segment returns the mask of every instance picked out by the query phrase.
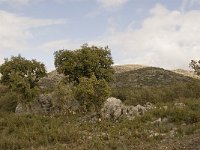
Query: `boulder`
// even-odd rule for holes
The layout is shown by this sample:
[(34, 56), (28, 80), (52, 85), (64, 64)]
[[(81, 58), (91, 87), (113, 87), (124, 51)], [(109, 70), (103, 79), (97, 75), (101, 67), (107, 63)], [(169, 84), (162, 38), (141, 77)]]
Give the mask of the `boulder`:
[(53, 104), (52, 106), (52, 94), (41, 94), (40, 96), (39, 94), (38, 101), (39, 103), (41, 108), (42, 108), (45, 114), (49, 114), (51, 112)]
[(175, 103), (174, 105), (176, 108), (183, 109), (186, 105), (183, 103)]
[(38, 114), (44, 114), (44, 110), (42, 109), (40, 104), (36, 101), (33, 102), (28, 104), (18, 103), (18, 104), (15, 110), (15, 113), (20, 115), (35, 114), (35, 115)]
[(103, 109), (102, 107), (101, 112), (102, 118), (106, 118), (111, 119), (109, 118), (115, 119), (119, 118), (121, 116), (123, 108), (124, 107), (120, 99), (118, 99), (111, 97), (112, 98), (108, 98), (104, 104)]
[(143, 115), (147, 110), (147, 108), (143, 106), (139, 105), (135, 106), (135, 107), (137, 110), (139, 114), (139, 115)]
[(74, 113), (78, 110), (80, 106), (78, 102), (77, 101), (73, 99), (74, 100), (69, 100), (67, 99), (63, 101), (65, 102), (59, 102), (58, 98), (55, 96), (53, 92), (52, 93), (44, 94), (40, 94), (32, 103), (26, 104), (18, 103), (17, 108), (16, 106), (15, 113), (18, 114), (29, 114), (46, 115), (53, 115), (61, 113), (65, 113), (69, 112), (70, 113)]
[(127, 119), (131, 120), (135, 118), (135, 116), (139, 116), (140, 115), (137, 108), (133, 106), (124, 106), (123, 108), (123, 112), (122, 117), (129, 118)]
[(18, 114), (31, 114), (44, 115), (48, 114), (53, 110), (52, 103), (52, 95), (50, 94), (43, 94), (39, 95), (37, 99), (35, 99), (32, 103), (26, 104), (18, 103), (17, 108), (16, 106), (15, 113)]
[(115, 120), (121, 118), (126, 118), (130, 120), (134, 119), (137, 116), (143, 115), (145, 112), (151, 109), (155, 108), (155, 106), (154, 105), (150, 103), (146, 103), (144, 106), (140, 105), (134, 106), (128, 106), (124, 105), (120, 99), (116, 99), (116, 98), (111, 97), (107, 99), (103, 106), (101, 110), (101, 115), (103, 119), (111, 119)]
[(18, 103), (17, 108), (16, 106), (15, 113), (18, 114), (31, 114), (31, 111), (29, 107), (27, 106), (29, 105), (25, 105), (21, 103)]

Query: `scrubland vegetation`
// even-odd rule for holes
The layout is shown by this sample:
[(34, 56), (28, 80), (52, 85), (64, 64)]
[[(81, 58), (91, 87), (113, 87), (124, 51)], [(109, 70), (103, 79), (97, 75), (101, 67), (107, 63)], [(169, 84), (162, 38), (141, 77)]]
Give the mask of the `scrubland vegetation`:
[[(76, 150), (81, 149), (159, 149), (168, 149), (192, 149), (199, 148), (195, 140), (191, 137), (197, 137), (194, 139), (199, 140), (200, 134), (200, 80), (181, 75), (159, 68), (147, 67), (125, 72), (120, 72), (113, 75), (112, 60), (109, 50), (106, 48), (89, 47), (86, 45), (81, 49), (74, 52), (66, 51), (57, 51), (55, 54), (55, 60), (57, 71), (64, 74), (61, 81), (54, 87), (41, 88), (38, 84), (39, 80), (33, 80), (37, 75), (34, 71), (27, 76), (26, 73), (22, 74), (13, 72), (4, 74), (1, 72), (5, 69), (0, 68), (0, 72), (5, 75), (0, 85), (0, 149), (5, 150), (9, 149), (13, 150), (22, 149), (72, 149)], [(54, 96), (57, 97), (57, 104), (60, 108), (66, 101), (75, 99), (80, 103), (81, 109), (76, 112), (67, 111), (63, 113), (51, 115), (41, 115), (23, 114), (19, 115), (15, 114), (15, 109), (18, 103), (24, 102), (27, 106), (31, 105), (31, 101), (41, 93), (50, 93), (54, 91)], [(99, 116), (96, 120), (86, 116), (94, 112), (99, 112), (102, 105), (108, 96), (116, 97), (120, 99), (127, 105), (145, 104), (147, 102), (151, 102), (156, 107), (143, 115), (131, 120), (121, 118), (116, 120), (110, 119), (102, 120)], [(193, 62), (194, 69), (198, 70), (198, 64)], [(43, 67), (41, 69), (42, 77), (46, 75)], [(34, 62), (36, 68), (43, 64)], [(85, 62), (81, 61), (76, 64), (77, 60), (85, 60)], [(20, 61), (25, 59), (20, 56)], [(35, 67), (30, 67), (33, 71)], [(31, 87), (29, 80), (33, 84)], [(47, 81), (46, 86), (50, 83)]]

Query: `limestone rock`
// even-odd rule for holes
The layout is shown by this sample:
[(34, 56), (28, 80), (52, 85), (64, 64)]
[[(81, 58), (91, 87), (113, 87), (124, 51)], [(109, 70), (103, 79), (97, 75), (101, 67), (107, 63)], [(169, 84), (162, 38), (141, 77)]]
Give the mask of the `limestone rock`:
[(183, 103), (176, 103), (173, 105), (177, 108), (183, 109), (186, 105)]
[(15, 113), (18, 114), (37, 114), (42, 115), (49, 114), (52, 108), (51, 98), (52, 100), (51, 94), (42, 94), (40, 95), (39, 95), (38, 99), (37, 99), (31, 103), (27, 104), (25, 104), (19, 103), (16, 108)]
[(101, 111), (103, 119), (104, 118), (109, 118), (107, 119), (111, 118), (116, 119), (120, 117), (122, 113), (124, 105), (123, 107), (123, 105), (121, 101), (121, 100), (111, 97), (112, 98), (108, 98), (103, 107)]
[(78, 110), (80, 105), (79, 104), (76, 100), (69, 100), (67, 99), (63, 101), (65, 102), (57, 102), (59, 101), (56, 96), (55, 96), (53, 92), (52, 93), (44, 94), (40, 94), (32, 103), (26, 104), (19, 103), (16, 108), (15, 111), (16, 114), (29, 114), (46, 115), (53, 115), (61, 113), (65, 113), (69, 112), (70, 113), (74, 113)]
[(16, 108), (15, 111), (16, 114), (31, 114), (31, 111), (29, 107), (28, 106), (21, 103), (19, 103)]
[(40, 105), (40, 106), (43, 110), (45, 114), (51, 113), (50, 112), (52, 108), (52, 94), (42, 94), (40, 95), (39, 96), (38, 101)]
[(108, 98), (104, 104), (101, 110), (101, 114), (102, 118), (107, 119), (113, 119), (115, 120), (121, 118), (126, 118), (130, 120), (134, 119), (137, 116), (143, 115), (145, 112), (149, 110), (154, 108), (154, 106), (150, 103), (146, 103), (143, 107), (142, 105), (132, 106), (128, 106), (124, 105), (120, 99), (118, 99), (111, 97), (112, 98)]

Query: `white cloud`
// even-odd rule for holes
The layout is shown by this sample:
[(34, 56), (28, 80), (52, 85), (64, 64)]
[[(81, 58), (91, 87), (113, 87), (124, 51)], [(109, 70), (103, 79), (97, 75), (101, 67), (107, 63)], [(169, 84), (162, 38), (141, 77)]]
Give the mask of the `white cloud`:
[(46, 52), (54, 50), (52, 51), (55, 51), (65, 49), (71, 50), (78, 49), (83, 43), (80, 41), (78, 40), (74, 41), (76, 40), (64, 39), (66, 40), (62, 40), (50, 41), (43, 44), (40, 49), (44, 49)]
[(39, 27), (52, 25), (64, 23), (63, 22), (62, 20), (41, 19), (37, 19), (26, 17), (19, 16), (5, 11), (0, 11), (0, 52), (3, 51), (14, 49), (14, 50), (18, 50), (18, 49), (22, 50), (28, 47), (28, 39), (29, 39), (33, 36), (32, 29), (35, 28), (39, 28)]
[(2, 56), (0, 54), (0, 66), (2, 64), (4, 60)]
[(36, 48), (39, 50), (41, 50), (40, 52), (45, 56), (42, 58), (45, 58), (47, 69), (49, 71), (55, 70), (53, 63), (54, 61), (53, 53), (58, 50), (68, 49), (69, 50), (74, 50), (80, 48), (80, 47), (84, 42), (80, 40), (64, 39), (63, 40), (59, 40), (51, 41), (46, 42)]
[(180, 8), (182, 12), (183, 12), (195, 5), (200, 5), (200, 0), (182, 0), (181, 8)]
[(129, 1), (127, 0), (97, 0), (98, 3), (104, 8), (111, 8), (118, 7), (123, 5), (127, 2)]
[(14, 6), (19, 5), (25, 5), (30, 4), (28, 3), (32, 1), (30, 0), (0, 0), (0, 3), (7, 3), (11, 5), (16, 5)]
[[(23, 6), (28, 5), (32, 3), (37, 3), (45, 1), (49, 2), (48, 1), (50, 0), (0, 0), (0, 3), (8, 4), (12, 6)], [(59, 3), (61, 3), (66, 1), (75, 2), (79, 2), (84, 1), (86, 0), (51, 0)]]
[[(120, 64), (127, 63), (133, 63), (146, 64), (155, 66), (159, 66), (171, 69), (174, 68), (187, 68), (189, 63), (191, 59), (200, 59), (200, 18), (200, 11), (190, 11), (183, 13), (179, 11), (171, 11), (161, 5), (156, 5), (150, 12), (150, 16), (144, 20), (141, 26), (142, 27), (138, 29), (129, 27), (122, 32), (113, 31), (106, 34), (99, 40), (89, 42), (92, 44), (105, 45), (109, 45), (113, 51), (113, 55), (114, 54), (120, 55), (115, 62)], [(121, 60), (118, 59), (121, 58)]]

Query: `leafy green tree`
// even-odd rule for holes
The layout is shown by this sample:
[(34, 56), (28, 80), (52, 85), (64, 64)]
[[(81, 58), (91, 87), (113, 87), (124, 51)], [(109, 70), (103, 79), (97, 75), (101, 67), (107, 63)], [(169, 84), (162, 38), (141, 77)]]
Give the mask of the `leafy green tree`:
[(101, 107), (104, 102), (109, 96), (111, 91), (109, 85), (108, 87), (108, 83), (103, 79), (97, 80), (97, 79), (93, 74), (90, 78), (82, 77), (81, 77), (79, 81), (80, 81), (79, 85), (77, 85), (75, 92), (75, 97), (79, 102), (82, 107), (83, 107), (84, 111), (88, 112), (89, 111), (93, 111), (99, 112)]
[(68, 50), (61, 50), (57, 51), (54, 53), (55, 59), (55, 66), (58, 73), (62, 73), (69, 78), (69, 81), (77, 83), (81, 82), (78, 80), (82, 77), (85, 77), (90, 78), (94, 74), (98, 81), (100, 79), (104, 79), (108, 82), (112, 81), (113, 79), (114, 70), (111, 65), (113, 64), (113, 59), (112, 61), (111, 53), (108, 47), (103, 48), (101, 47), (92, 46), (90, 47), (86, 44), (79, 49), (74, 51)]
[(191, 68), (194, 69), (194, 70), (197, 75), (200, 75), (200, 59), (199, 61), (191, 60), (190, 65)]
[(0, 80), (2, 84), (7, 85), (9, 88), (11, 90), (18, 93), (22, 96), (25, 101), (30, 100), (36, 94), (37, 90), (37, 84), (40, 79), (46, 75), (46, 72), (45, 65), (35, 60), (27, 60), (19, 55), (15, 57), (14, 56), (9, 60), (10, 59), (5, 59), (5, 61), (0, 67), (0, 72), (2, 75), (1, 80)]

